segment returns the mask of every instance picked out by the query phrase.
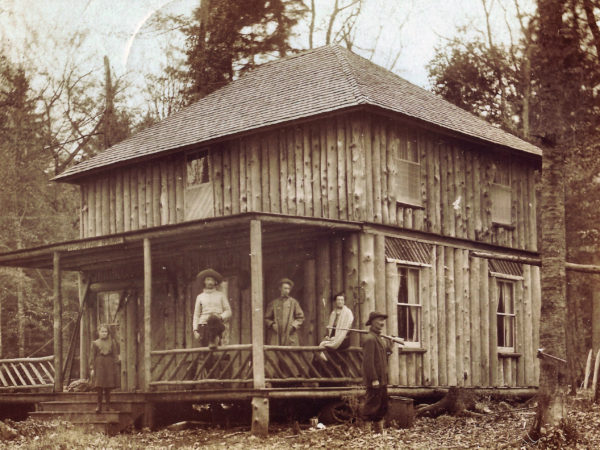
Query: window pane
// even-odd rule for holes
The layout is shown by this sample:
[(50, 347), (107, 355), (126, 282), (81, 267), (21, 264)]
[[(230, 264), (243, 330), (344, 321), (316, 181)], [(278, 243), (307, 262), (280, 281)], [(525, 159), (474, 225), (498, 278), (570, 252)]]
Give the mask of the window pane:
[(399, 282), (398, 295), (398, 325), (399, 336), (408, 342), (412, 342), (416, 343), (420, 342), (420, 320), (419, 279), (419, 270), (402, 267), (398, 267)]
[(188, 154), (186, 170), (187, 180), (187, 187), (196, 186), (200, 184), (208, 183), (210, 179), (208, 152), (204, 150), (190, 155)]
[(492, 222), (511, 225), (511, 190), (510, 186), (505, 186), (498, 184), (492, 184), (491, 189), (492, 213)]
[(514, 282), (502, 280), (496, 280), (498, 296), (497, 300), (498, 304), (497, 313), (497, 345), (500, 347), (514, 348), (515, 344), (515, 325), (516, 319), (514, 315)]
[(420, 163), (412, 162), (401, 159), (397, 159), (396, 162), (397, 174), (394, 182), (396, 198), (399, 201), (417, 205), (421, 205), (420, 178)]

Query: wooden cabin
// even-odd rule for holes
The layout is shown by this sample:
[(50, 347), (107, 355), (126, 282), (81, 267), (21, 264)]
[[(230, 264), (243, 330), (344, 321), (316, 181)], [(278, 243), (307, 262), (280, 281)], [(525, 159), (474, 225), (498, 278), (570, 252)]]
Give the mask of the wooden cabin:
[[(87, 377), (86, 355), (99, 323), (110, 323), (121, 349), (121, 390), (128, 392), (163, 393), (198, 399), (202, 392), (240, 392), (253, 399), (257, 424), (276, 386), (291, 395), (307, 395), (323, 386), (360, 385), (359, 336), (353, 336), (353, 346), (326, 365), (317, 365), (314, 355), (325, 332), (333, 293), (343, 291), (360, 329), (372, 309), (388, 313), (387, 332), (407, 341), (390, 356), (390, 384), (399, 389), (453, 386), (526, 388), (537, 386), (539, 370), (536, 360), (541, 297), (537, 239), (535, 177), (542, 164), (540, 149), (488, 123), (339, 46), (325, 46), (265, 64), (148, 129), (65, 171), (55, 181), (78, 184), (81, 190), (80, 239), (2, 254), (0, 265), (54, 269), (55, 277), (55, 349), (53, 361), (55, 391), (61, 391), (71, 352), (62, 351), (60, 271), (79, 271), (81, 282), (80, 374)], [(226, 345), (212, 352), (194, 342), (192, 327), (194, 300), (200, 289), (194, 275), (210, 266), (225, 275), (224, 289), (233, 309)], [(301, 303), (306, 319), (300, 331), (301, 348), (264, 346), (263, 309), (277, 294), (277, 281), (284, 276), (294, 280), (292, 295)]]

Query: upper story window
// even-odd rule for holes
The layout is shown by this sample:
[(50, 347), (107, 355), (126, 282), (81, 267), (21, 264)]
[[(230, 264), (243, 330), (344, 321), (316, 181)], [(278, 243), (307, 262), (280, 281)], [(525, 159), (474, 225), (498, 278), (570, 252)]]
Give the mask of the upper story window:
[(397, 301), (398, 313), (398, 336), (405, 340), (405, 345), (409, 347), (419, 347), (421, 344), (421, 305), (419, 293), (419, 269), (398, 266), (399, 285)]
[(205, 148), (200, 150), (192, 152), (186, 155), (186, 179), (185, 202), (185, 216), (186, 220), (190, 220), (201, 219), (209, 217), (214, 217), (214, 208), (213, 189), (211, 177), (211, 164), (209, 150)]
[(492, 205), (491, 216), (493, 224), (506, 225), (511, 225), (512, 221), (511, 212), (511, 180), (509, 166), (504, 167), (496, 163), (494, 166), (494, 178), (491, 187), (491, 199)]
[(394, 185), (396, 200), (401, 203), (417, 206), (421, 206), (422, 202), (421, 195), (421, 174), (419, 155), (416, 136), (409, 134), (405, 144), (401, 143), (394, 158), (397, 172)]
[(209, 158), (207, 148), (199, 151), (188, 154), (186, 164), (186, 187), (191, 187), (210, 182)]

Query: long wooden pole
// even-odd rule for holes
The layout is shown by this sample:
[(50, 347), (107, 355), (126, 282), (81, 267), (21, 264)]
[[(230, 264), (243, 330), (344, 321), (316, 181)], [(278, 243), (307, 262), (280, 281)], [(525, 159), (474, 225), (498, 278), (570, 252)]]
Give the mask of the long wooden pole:
[(144, 270), (144, 305), (143, 310), (144, 324), (143, 328), (144, 332), (143, 351), (144, 349), (143, 381), (143, 385), (145, 392), (149, 389), (151, 378), (151, 314), (152, 292), (152, 269), (151, 244), (149, 239), (145, 238), (143, 242)]
[(53, 258), (53, 286), (54, 290), (53, 301), (53, 326), (54, 348), (54, 368), (55, 372), (54, 381), (54, 392), (62, 392), (63, 387), (62, 374), (62, 355), (63, 351), (62, 344), (62, 308), (61, 285), (60, 253), (54, 251)]
[[(251, 298), (252, 344), (253, 380), (253, 385), (255, 389), (261, 389), (265, 387), (264, 354), (263, 289), (262, 244), (262, 226), (260, 220), (251, 220), (250, 225), (250, 255), (251, 277)], [(264, 436), (268, 435), (269, 402), (267, 398), (261, 397), (253, 397), (252, 402), (252, 419), (251, 432), (255, 435)]]

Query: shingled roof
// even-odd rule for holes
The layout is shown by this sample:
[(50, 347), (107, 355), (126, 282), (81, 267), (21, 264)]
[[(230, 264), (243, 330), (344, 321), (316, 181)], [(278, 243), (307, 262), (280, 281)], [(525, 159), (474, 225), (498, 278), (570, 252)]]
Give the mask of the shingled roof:
[(133, 160), (243, 132), (354, 106), (370, 105), (399, 113), (457, 133), (534, 155), (542, 155), (539, 148), (490, 124), (474, 115), (417, 86), (340, 46), (332, 45), (307, 51), (262, 65), (182, 110), (91, 158), (74, 165), (55, 178), (64, 180), (77, 177), (85, 173)]

